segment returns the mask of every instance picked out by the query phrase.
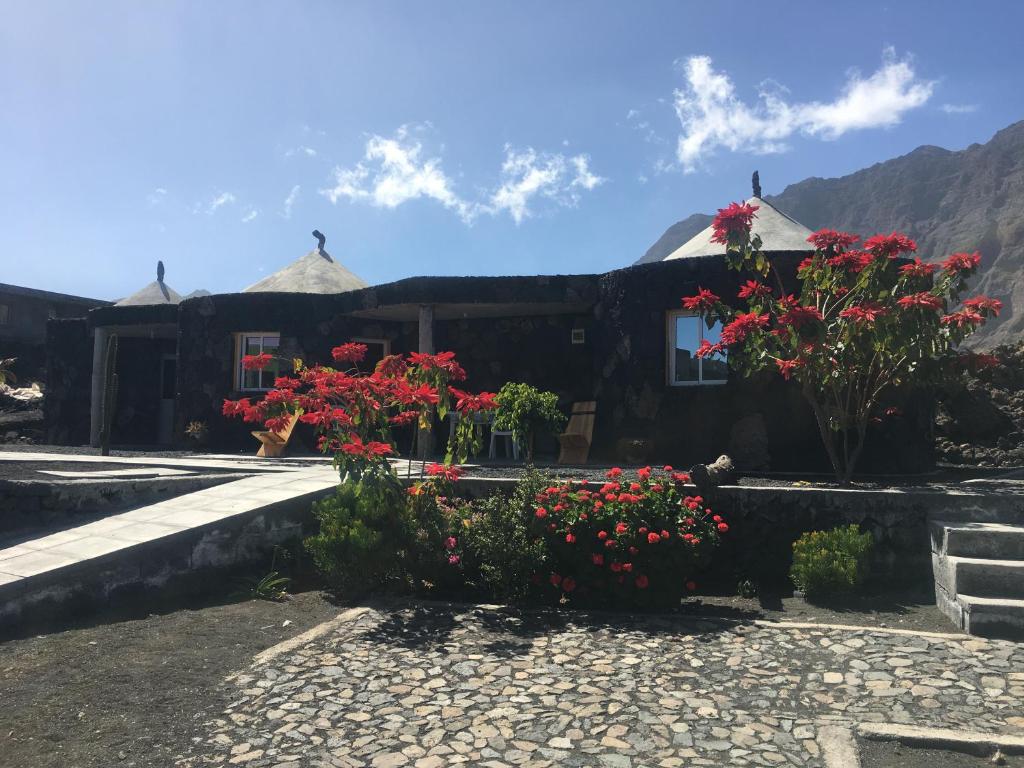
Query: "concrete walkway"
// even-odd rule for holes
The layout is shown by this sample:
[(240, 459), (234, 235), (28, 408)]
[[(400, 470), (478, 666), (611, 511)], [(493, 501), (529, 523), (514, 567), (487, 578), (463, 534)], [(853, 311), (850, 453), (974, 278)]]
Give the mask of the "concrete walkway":
[(243, 765), (251, 768), (323, 766), (439, 768), (445, 765), (638, 767), (828, 765), (829, 734), (868, 722), (1019, 735), (1024, 727), (1024, 645), (933, 633), (831, 626), (700, 620), (676, 617), (569, 614), (500, 608), (421, 603), (409, 606), (356, 608), (317, 629), (258, 655), (252, 668), (232, 676), (237, 701), (208, 727), (205, 743), (183, 765)]
[(0, 460), (44, 462), (95, 462), (123, 464), (128, 468), (147, 465), (259, 471), (255, 475), (190, 493), (28, 541), (0, 551), (0, 620), (11, 620), (41, 602), (55, 603), (84, 595), (103, 601), (115, 590), (130, 586), (162, 584), (177, 574), (234, 565), (257, 555), (278, 542), (301, 534), (302, 520), (308, 517), (311, 501), (329, 494), (338, 482), (338, 474), (330, 465), (320, 462), (289, 463), (240, 460), (220, 457), (183, 459), (77, 456), (60, 454), (0, 453)]

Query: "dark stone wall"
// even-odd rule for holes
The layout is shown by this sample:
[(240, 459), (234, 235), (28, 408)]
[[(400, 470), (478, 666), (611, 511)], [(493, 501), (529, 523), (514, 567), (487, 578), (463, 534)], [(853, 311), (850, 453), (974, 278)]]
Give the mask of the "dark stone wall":
[(58, 445), (83, 445), (89, 443), (92, 359), (92, 339), (87, 319), (81, 318), (65, 320), (50, 320), (47, 325), (46, 356), (46, 389), (43, 404), (46, 439), (48, 443)]

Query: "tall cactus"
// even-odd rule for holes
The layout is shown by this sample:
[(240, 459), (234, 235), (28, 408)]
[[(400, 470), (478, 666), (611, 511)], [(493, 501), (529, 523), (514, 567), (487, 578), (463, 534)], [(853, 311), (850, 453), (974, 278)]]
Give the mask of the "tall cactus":
[(118, 346), (118, 338), (115, 333), (108, 337), (105, 351), (100, 434), (100, 447), (102, 456), (108, 456), (110, 449), (110, 439), (119, 383), (116, 371), (116, 365)]

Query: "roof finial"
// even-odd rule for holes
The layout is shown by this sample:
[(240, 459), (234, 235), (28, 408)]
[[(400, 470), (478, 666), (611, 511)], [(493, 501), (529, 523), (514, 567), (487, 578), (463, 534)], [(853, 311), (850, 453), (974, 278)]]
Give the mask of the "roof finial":
[(165, 269), (162, 261), (158, 261), (157, 270), (157, 281), (162, 284), (164, 280)]
[(760, 198), (762, 193), (760, 183), (759, 177), (759, 173), (756, 169), (753, 173), (752, 178), (753, 196)]
[(326, 239), (325, 235), (318, 230), (314, 230), (312, 233), (314, 237), (318, 240), (318, 251), (323, 251)]

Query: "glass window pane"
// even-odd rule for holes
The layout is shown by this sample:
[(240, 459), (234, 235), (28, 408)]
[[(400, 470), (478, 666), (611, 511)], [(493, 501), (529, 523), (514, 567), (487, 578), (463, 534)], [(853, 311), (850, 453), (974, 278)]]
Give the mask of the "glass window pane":
[[(727, 379), (728, 364), (725, 350), (714, 355), (704, 358), (702, 362), (702, 381), (723, 381)], [(716, 320), (710, 329), (701, 319), (701, 329), (704, 337), (710, 344), (716, 344), (721, 340), (722, 324)]]
[(689, 382), (698, 380), (698, 360), (693, 356), (699, 345), (700, 333), (699, 318), (692, 316), (677, 316), (675, 320), (675, 339), (673, 352), (675, 369), (674, 382)]

